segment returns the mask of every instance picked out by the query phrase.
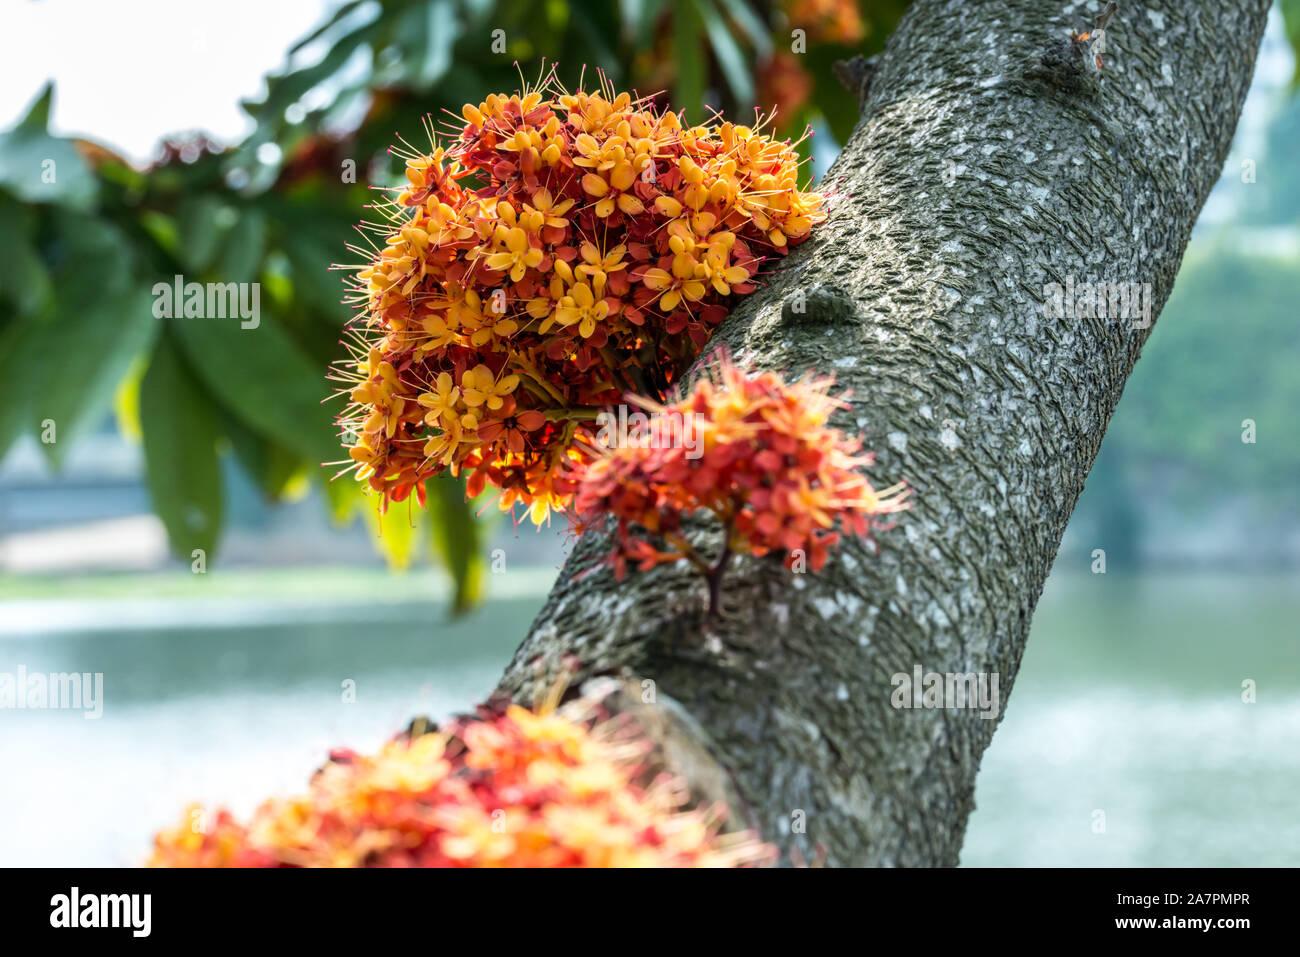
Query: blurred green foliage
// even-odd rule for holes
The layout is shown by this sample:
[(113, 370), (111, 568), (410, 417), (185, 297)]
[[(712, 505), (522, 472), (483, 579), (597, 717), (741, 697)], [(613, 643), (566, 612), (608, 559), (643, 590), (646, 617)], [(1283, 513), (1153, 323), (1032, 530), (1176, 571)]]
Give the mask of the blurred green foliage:
[[(831, 76), (832, 60), (880, 49), (907, 2), (898, 0), (348, 0), (290, 50), (283, 70), (267, 78), (265, 98), (242, 104), (256, 126), (246, 141), (229, 147), (193, 133), (166, 142), (156, 162), (140, 171), (98, 144), (57, 138), (48, 132), (53, 90), (46, 86), (23, 121), (0, 137), (0, 457), (20, 434), (36, 435), (53, 419), (58, 441), (40, 445), (57, 469), (70, 445), (115, 406), (125, 432), (142, 436), (151, 497), (177, 555), (188, 562), (195, 548), (214, 558), (223, 521), (222, 457), (233, 456), (270, 501), (311, 484), (324, 490), (334, 517), (345, 523), (367, 515), (390, 562), (399, 567), (426, 553), (443, 563), (457, 581), (456, 607), (467, 608), (481, 595), (484, 567), (482, 530), (457, 480), (431, 482), (428, 511), (394, 508), (382, 520), (352, 478), (330, 482), (324, 463), (343, 460), (325, 370), (344, 354), (338, 340), (349, 315), (338, 264), (370, 194), (369, 184), (392, 184), (401, 172), (386, 156), (396, 131), (421, 144), (423, 120), (535, 79), (553, 63), (570, 89), (602, 70), (617, 87), (653, 95), (697, 121), (717, 110), (734, 119), (779, 107), (776, 128), (797, 137), (812, 122), (844, 142), (857, 120), (857, 103)], [(260, 283), (260, 322), (244, 329), (238, 320), (154, 318), (152, 289), (180, 274), (187, 282)]]
[[(457, 480), (431, 482), (428, 511), (397, 508), (381, 519), (359, 485), (320, 464), (343, 460), (324, 372), (344, 354), (338, 342), (348, 316), (338, 264), (373, 185), (395, 182), (400, 172), (386, 154), (397, 131), (419, 144), (423, 119), (535, 79), (552, 64), (570, 88), (600, 69), (619, 88), (636, 90), (701, 121), (714, 109), (734, 119), (777, 108), (774, 127), (795, 138), (810, 124), (842, 144), (857, 121), (857, 103), (833, 78), (832, 63), (855, 52), (878, 52), (907, 4), (900, 0), (348, 0), (288, 52), (284, 69), (267, 78), (265, 98), (242, 104), (256, 128), (240, 145), (215, 144), (195, 133), (166, 142), (150, 168), (139, 170), (100, 145), (54, 137), (48, 130), (53, 90), (46, 86), (20, 124), (0, 135), (0, 457), (20, 434), (36, 435), (53, 419), (59, 440), (40, 445), (57, 469), (71, 445), (115, 406), (125, 432), (142, 436), (151, 497), (177, 555), (188, 561), (197, 547), (215, 556), (223, 520), (222, 457), (233, 456), (270, 501), (316, 485), (340, 523), (366, 516), (391, 564), (402, 567), (426, 553), (441, 562), (457, 581), (456, 606), (466, 609), (480, 597), (484, 578), (483, 531)], [(1185, 308), (1176, 342), (1162, 322), (1152, 357), (1140, 364), (1094, 480), (1124, 492), (1168, 457), (1208, 464), (1228, 487), (1257, 486), (1296, 464), (1279, 447), (1260, 444), (1251, 465), (1222, 446), (1237, 435), (1222, 420), (1222, 403), (1263, 382), (1287, 383), (1240, 415), (1281, 416), (1300, 399), (1288, 369), (1250, 355), (1294, 355), (1295, 264), (1222, 256), (1202, 264), (1180, 286), (1171, 309)], [(155, 319), (151, 289), (179, 274), (188, 281), (260, 283), (260, 323), (246, 330), (236, 320)], [(1250, 306), (1251, 354), (1235, 354), (1242, 337), (1223, 339), (1222, 315)], [(1299, 189), (1269, 185), (1269, 221), (1293, 223)], [(1295, 155), (1300, 117), (1294, 110), (1274, 130), (1277, 155)], [(1300, 0), (1280, 0), (1292, 44), (1300, 47)]]
[[(1296, 321), (1300, 292), (1300, 249), (1264, 251), (1268, 236), (1250, 242), (1249, 233), (1226, 231), (1191, 245), (1177, 284), (1129, 380), (1075, 518), (1096, 530), (1111, 563), (1133, 564), (1139, 559), (1149, 506), (1160, 503), (1190, 528), (1208, 531), (1212, 522), (1223, 523), (1226, 508), (1242, 523), (1284, 538), (1300, 519), (1300, 363), (1300, 326)], [(1267, 562), (1280, 541), (1256, 538), (1256, 559)]]
[[(1257, 560), (1268, 562), (1300, 520), (1300, 329), (1296, 321), (1300, 292), (1300, 169), (1293, 160), (1300, 147), (1300, 97), (1290, 96), (1275, 104), (1260, 155), (1230, 159), (1216, 194), (1229, 215), (1224, 222), (1200, 226), (1188, 249), (1171, 296), (1129, 380), (1075, 518), (1106, 543), (1108, 561), (1131, 564), (1139, 559), (1149, 505), (1159, 503), (1191, 529), (1205, 529), (1228, 516), (1252, 540)], [(1254, 442), (1243, 441), (1247, 419), (1254, 424)]]

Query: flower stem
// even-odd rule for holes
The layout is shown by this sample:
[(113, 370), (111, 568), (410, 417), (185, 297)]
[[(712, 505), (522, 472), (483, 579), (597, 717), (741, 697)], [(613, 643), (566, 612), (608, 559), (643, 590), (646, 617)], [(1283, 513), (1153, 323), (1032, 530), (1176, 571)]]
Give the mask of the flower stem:
[(722, 548), (716, 561), (709, 569), (706, 575), (709, 586), (709, 599), (708, 618), (715, 621), (722, 618), (721, 593), (722, 579), (731, 556), (731, 539), (734, 519), (729, 516), (724, 523), (724, 540)]

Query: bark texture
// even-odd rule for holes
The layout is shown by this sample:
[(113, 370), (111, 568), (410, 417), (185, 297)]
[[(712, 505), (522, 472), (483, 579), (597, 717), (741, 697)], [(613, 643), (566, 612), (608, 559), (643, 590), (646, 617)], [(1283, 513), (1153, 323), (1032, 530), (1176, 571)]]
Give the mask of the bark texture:
[[(813, 859), (822, 847), (831, 865), (956, 865), (970, 811), (979, 762), (997, 723), (973, 709), (905, 710), (891, 706), (891, 675), (914, 671), (997, 673), (1003, 709), (1019, 664), (1036, 602), (1127, 376), (1149, 332), (1129, 320), (1046, 317), (1043, 285), (1106, 281), (1150, 283), (1154, 317), (1167, 299), (1195, 218), (1223, 166), (1264, 27), (1269, 0), (1125, 0), (1110, 22), (1100, 80), (1062, 44), (1070, 28), (1089, 25), (1102, 6), (1053, 0), (917, 0), (891, 40), (866, 94), (861, 124), (825, 180), (831, 216), (725, 324), (718, 338), (739, 360), (788, 373), (832, 370), (853, 401), (837, 422), (879, 453), (870, 477), (878, 487), (906, 478), (915, 487), (915, 507), (871, 544), (847, 543), (819, 575), (788, 573), (776, 557), (735, 562), (724, 587), (725, 620), (705, 621), (705, 585), (683, 564), (615, 581), (605, 568), (575, 580), (610, 548), (598, 533), (582, 539), (502, 681), (502, 690), (526, 702), (543, 693), (577, 660), (579, 675), (629, 678), (669, 714), (660, 733), (680, 738), (676, 752), (705, 794), (725, 790), (740, 817), (789, 854)], [(693, 538), (712, 553), (719, 531), (701, 522)]]

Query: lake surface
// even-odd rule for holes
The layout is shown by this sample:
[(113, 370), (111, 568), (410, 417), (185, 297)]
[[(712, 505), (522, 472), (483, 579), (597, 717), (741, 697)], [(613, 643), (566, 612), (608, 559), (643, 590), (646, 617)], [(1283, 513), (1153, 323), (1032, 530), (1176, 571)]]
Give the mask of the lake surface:
[[(145, 858), (155, 829), (178, 819), (187, 802), (224, 803), (243, 816), (268, 794), (298, 792), (331, 746), (372, 749), (419, 712), (437, 717), (468, 707), (488, 694), (543, 599), (553, 571), (494, 578), (496, 598), (469, 618), (448, 624), (437, 602), (409, 598), (381, 605), (321, 574), (283, 587), (274, 580), (201, 600), (151, 587), (151, 597), (103, 595), (0, 600), (0, 672), (103, 672), (105, 713), (96, 721), (74, 711), (0, 711), (0, 865), (132, 865)], [(1294, 576), (1112, 575), (1055, 576), (1039, 606), (1023, 667), (977, 782), (977, 805), (961, 860), (968, 865), (1300, 865), (1300, 644), (1296, 642), (1300, 584)], [(1242, 703), (1242, 681), (1256, 682), (1256, 704)], [(355, 703), (345, 703), (347, 683), (355, 682)]]

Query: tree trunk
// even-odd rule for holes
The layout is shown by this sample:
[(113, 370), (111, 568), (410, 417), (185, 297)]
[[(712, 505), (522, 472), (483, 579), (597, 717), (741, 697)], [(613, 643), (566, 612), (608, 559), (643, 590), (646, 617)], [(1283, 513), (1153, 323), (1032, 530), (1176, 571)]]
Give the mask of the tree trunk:
[[(1224, 163), (1266, 19), (1269, 0), (1126, 0), (1108, 25), (1101, 77), (1084, 62), (1094, 54), (1064, 38), (1071, 27), (1089, 25), (1101, 6), (1050, 0), (916, 0), (891, 40), (865, 93), (862, 121), (826, 179), (830, 218), (726, 321), (717, 338), (739, 361), (788, 373), (834, 372), (853, 402), (836, 422), (879, 453), (870, 475), (877, 488), (904, 478), (915, 487), (915, 506), (872, 543), (847, 542), (819, 574), (789, 573), (775, 556), (734, 562), (724, 586), (724, 619), (705, 620), (706, 586), (683, 562), (616, 581), (605, 567), (575, 580), (605, 555), (611, 543), (595, 532), (579, 541), (538, 619), (502, 679), (502, 690), (525, 702), (542, 697), (564, 671), (632, 680), (661, 720), (667, 758), (705, 794), (725, 795), (738, 817), (790, 855), (840, 865), (956, 865), (970, 811), (979, 761), (998, 721), (973, 708), (899, 709), (891, 704), (893, 674), (996, 673), (1004, 705), (1024, 649), (1032, 612), (1123, 385), (1149, 332), (1139, 319), (1053, 317), (1044, 306), (1046, 283), (1148, 283), (1154, 319), (1171, 290), (1194, 221)], [(692, 535), (701, 548), (717, 549), (720, 531), (701, 522)]]

